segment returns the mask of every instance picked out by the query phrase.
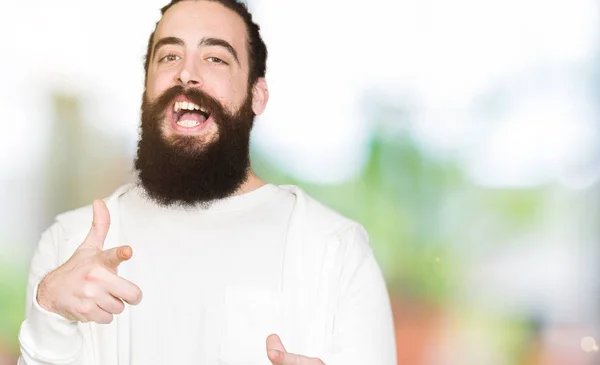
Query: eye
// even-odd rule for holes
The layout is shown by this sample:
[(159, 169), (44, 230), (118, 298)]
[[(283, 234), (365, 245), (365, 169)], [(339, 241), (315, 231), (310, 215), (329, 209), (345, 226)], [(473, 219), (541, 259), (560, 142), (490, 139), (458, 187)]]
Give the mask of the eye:
[(227, 65), (227, 62), (226, 62), (221, 59), (217, 57), (208, 57), (207, 60), (212, 63), (218, 64), (222, 64)]
[(169, 54), (159, 60), (158, 62), (160, 63), (165, 62), (170, 62), (175, 61), (182, 58), (174, 54)]

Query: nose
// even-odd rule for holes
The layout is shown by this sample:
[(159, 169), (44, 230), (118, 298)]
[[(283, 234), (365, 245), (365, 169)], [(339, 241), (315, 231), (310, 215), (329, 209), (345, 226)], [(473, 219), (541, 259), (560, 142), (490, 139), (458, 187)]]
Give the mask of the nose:
[(192, 60), (188, 60), (184, 62), (179, 73), (177, 81), (181, 84), (186, 86), (193, 87), (200, 87), (202, 84), (202, 80), (199, 74), (194, 65)]
[(178, 80), (181, 84), (189, 86), (193, 86), (197, 87), (201, 84), (199, 78), (197, 77), (193, 77), (191, 73), (186, 69), (184, 69), (180, 74)]

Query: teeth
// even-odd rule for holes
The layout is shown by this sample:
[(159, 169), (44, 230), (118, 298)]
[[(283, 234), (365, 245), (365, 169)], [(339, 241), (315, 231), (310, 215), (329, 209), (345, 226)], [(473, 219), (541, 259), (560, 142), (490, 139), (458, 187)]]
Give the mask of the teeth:
[(206, 113), (206, 110), (198, 105), (190, 102), (184, 101), (182, 102), (176, 102), (174, 105), (174, 112), (178, 112), (183, 109), (184, 110), (201, 110)]
[(201, 108), (198, 105), (190, 102), (188, 104), (188, 109), (191, 110), (198, 110)]
[(196, 121), (192, 120), (182, 120), (184, 121), (179, 121), (176, 123), (180, 126), (185, 127), (191, 128), (189, 127), (194, 127), (200, 124)]

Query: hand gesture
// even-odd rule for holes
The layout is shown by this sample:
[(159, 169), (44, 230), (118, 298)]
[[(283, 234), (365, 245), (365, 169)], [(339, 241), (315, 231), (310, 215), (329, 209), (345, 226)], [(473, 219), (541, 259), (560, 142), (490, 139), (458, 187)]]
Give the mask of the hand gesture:
[(274, 334), (268, 336), (266, 340), (267, 354), (269, 359), (273, 365), (325, 365), (322, 360), (315, 358), (311, 358), (301, 355), (288, 353), (282, 343), (278, 335)]
[(93, 203), (93, 220), (91, 228), (86, 238), (67, 262), (45, 276), (39, 284), (37, 294), (37, 301), (40, 306), (48, 311), (56, 313), (69, 320), (83, 322), (94, 322), (102, 324), (112, 323), (113, 315), (122, 313), (124, 309), (124, 301), (133, 305), (138, 305), (142, 298), (142, 293), (139, 287), (117, 275), (119, 265), (132, 257), (132, 248), (128, 246), (117, 247), (104, 251), (103, 247), (110, 225), (110, 214), (104, 202), (96, 199)]

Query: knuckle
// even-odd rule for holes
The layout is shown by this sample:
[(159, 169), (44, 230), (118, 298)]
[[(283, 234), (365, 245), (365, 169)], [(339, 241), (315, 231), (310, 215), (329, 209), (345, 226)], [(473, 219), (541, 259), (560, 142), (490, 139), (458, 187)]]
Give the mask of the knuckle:
[(95, 291), (91, 286), (87, 285), (83, 288), (82, 289), (82, 296), (86, 299), (91, 299), (95, 297)]
[(92, 303), (88, 301), (87, 301), (80, 304), (77, 309), (77, 312), (86, 317), (92, 313), (95, 307), (96, 306)]
[(98, 281), (100, 276), (98, 268), (94, 266), (95, 267), (93, 267), (87, 271), (84, 277), (85, 281), (90, 282), (94, 282)]

